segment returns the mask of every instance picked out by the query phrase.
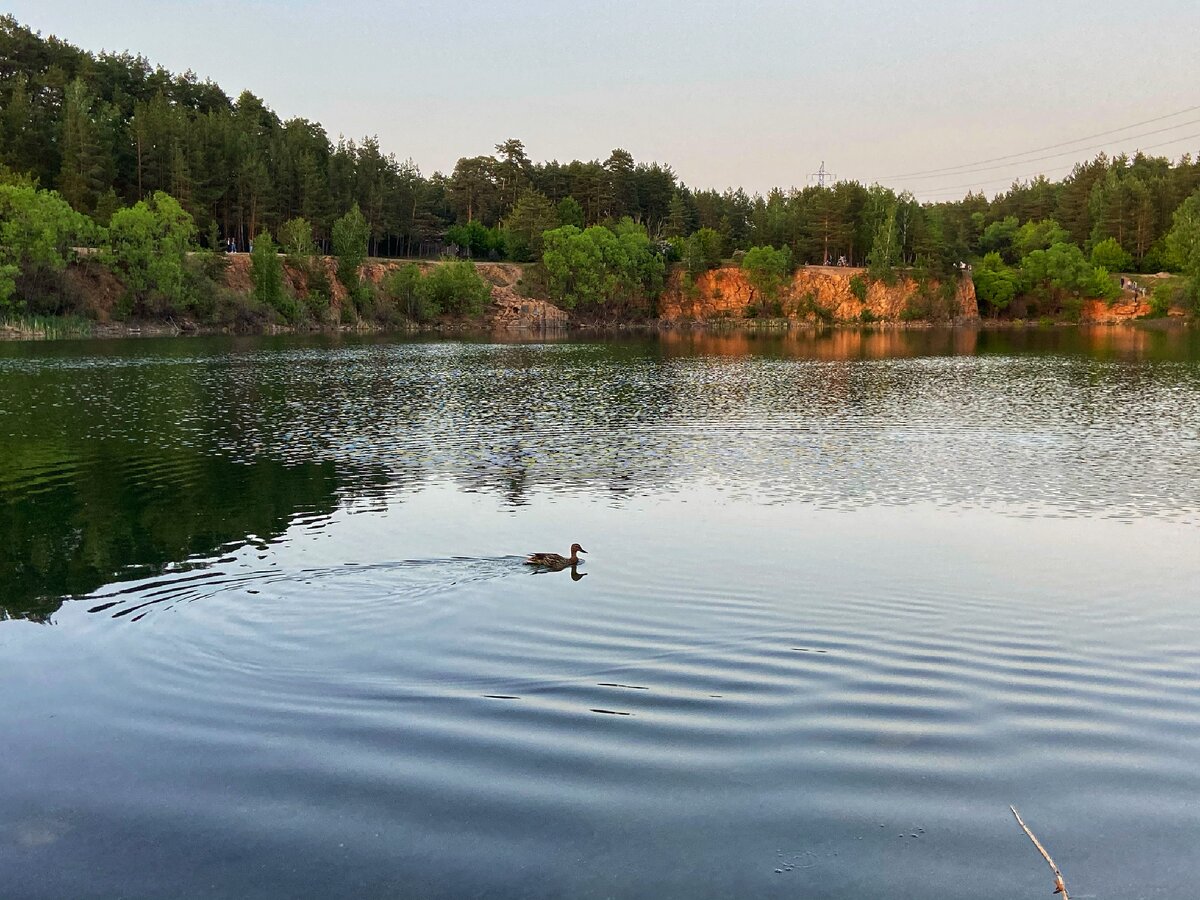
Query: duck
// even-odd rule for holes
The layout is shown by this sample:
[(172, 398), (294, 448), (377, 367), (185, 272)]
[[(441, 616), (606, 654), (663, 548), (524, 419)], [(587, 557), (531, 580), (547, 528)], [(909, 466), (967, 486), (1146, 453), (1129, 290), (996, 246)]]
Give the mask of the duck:
[(580, 561), (578, 555), (580, 553), (588, 553), (577, 542), (571, 545), (571, 557), (565, 557), (556, 553), (532, 553), (524, 560), (527, 565), (550, 569), (557, 571), (570, 567), (574, 568)]

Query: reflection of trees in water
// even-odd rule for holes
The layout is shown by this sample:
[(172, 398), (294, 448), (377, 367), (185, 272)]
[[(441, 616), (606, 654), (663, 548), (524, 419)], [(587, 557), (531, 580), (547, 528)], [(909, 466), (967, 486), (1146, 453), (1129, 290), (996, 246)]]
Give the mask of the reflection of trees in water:
[[(298, 515), (328, 516), (346, 497), (370, 496), (383, 506), (438, 480), (521, 506), (533, 492), (582, 491), (614, 497), (724, 485), (770, 497), (850, 504), (938, 499), (971, 503), (982, 495), (1019, 503), (1034, 495), (1047, 502), (1129, 504), (1114, 473), (1140, 472), (1137, 503), (1171, 507), (1171, 496), (1193, 496), (1194, 472), (1183, 469), (1189, 392), (1200, 391), (1195, 367), (1104, 363), (1200, 359), (1200, 332), (1133, 328), (986, 330), (894, 329), (772, 332), (679, 332), (617, 341), (552, 345), (255, 342), (233, 345), (190, 342), (92, 347), (53, 346), (26, 363), (16, 350), (0, 348), (0, 459), (0, 614), (48, 617), (63, 596), (86, 593), (115, 579), (144, 576), (256, 535), (264, 540), (281, 534)], [(966, 365), (951, 356), (995, 357)], [(1086, 428), (1087, 442), (1062, 439)]]
[[(268, 458), (241, 465), (220, 456), (185, 451), (153, 450), (104, 443), (85, 456), (54, 452), (40, 471), (31, 468), (33, 454), (27, 449), (22, 484), (10, 483), (0, 496), (0, 571), (5, 573), (4, 591), (0, 598), (0, 617), (21, 617), (44, 621), (59, 608), (64, 597), (85, 594), (113, 581), (147, 577), (192, 558), (210, 557), (251, 540), (272, 541), (300, 518), (310, 521), (329, 516), (338, 506), (345, 480), (333, 462), (308, 462), (290, 466)], [(370, 481), (358, 478), (354, 488), (361, 492)]]

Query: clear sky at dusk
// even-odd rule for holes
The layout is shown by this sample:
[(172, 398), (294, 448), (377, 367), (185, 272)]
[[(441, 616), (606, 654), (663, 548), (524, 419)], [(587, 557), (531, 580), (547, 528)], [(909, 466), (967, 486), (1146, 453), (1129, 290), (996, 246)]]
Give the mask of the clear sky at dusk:
[(458, 157), (487, 153), (504, 138), (521, 138), (533, 159), (605, 158), (613, 147), (625, 147), (640, 161), (663, 160), (694, 188), (743, 186), (752, 191), (803, 184), (822, 161), (838, 176), (911, 189), (924, 199), (950, 199), (975, 186), (994, 193), (1018, 175), (1062, 176), (1076, 159), (1139, 147), (1171, 157), (1200, 150), (1200, 110), (978, 171), (943, 172), (928, 178), (893, 177), (1021, 153), (1200, 106), (1200, 5), (1193, 0), (1029, 2), (753, 2), (483, 2), (366, 4), (139, 0), (11, 0), (3, 5), (25, 25), (91, 50), (131, 50), (169, 68), (211, 78), (232, 95), (249, 88), (283, 116), (320, 120), (332, 137), (378, 134), (385, 150), (415, 161), (424, 172), (449, 171)]

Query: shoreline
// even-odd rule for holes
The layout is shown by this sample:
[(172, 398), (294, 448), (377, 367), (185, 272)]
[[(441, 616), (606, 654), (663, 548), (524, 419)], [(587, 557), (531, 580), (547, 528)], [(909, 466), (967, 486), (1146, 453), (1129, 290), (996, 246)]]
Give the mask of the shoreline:
[(52, 318), (39, 319), (35, 324), (0, 322), (0, 342), (33, 342), (67, 340), (135, 340), (140, 338), (241, 337), (300, 335), (319, 336), (343, 335), (481, 337), (552, 335), (558, 337), (570, 335), (657, 334), (709, 333), (714, 334), (764, 334), (949, 330), (960, 331), (1020, 331), (1054, 329), (1104, 329), (1133, 327), (1154, 330), (1188, 329), (1196, 324), (1192, 317), (1172, 315), (1162, 317), (1119, 320), (1059, 321), (975, 318), (940, 322), (924, 320), (893, 322), (812, 322), (789, 319), (693, 321), (681, 320), (651, 320), (643, 322), (569, 322), (563, 325), (496, 325), (483, 321), (464, 321), (394, 327), (361, 324), (318, 327), (271, 325), (248, 329), (201, 325), (192, 322), (154, 321), (96, 323), (78, 319), (57, 321)]

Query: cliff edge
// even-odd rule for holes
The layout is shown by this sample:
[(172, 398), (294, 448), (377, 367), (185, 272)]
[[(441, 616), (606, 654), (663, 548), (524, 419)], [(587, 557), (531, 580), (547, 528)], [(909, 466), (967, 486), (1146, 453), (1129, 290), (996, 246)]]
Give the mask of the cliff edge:
[(853, 322), (949, 319), (957, 321), (973, 321), (980, 317), (973, 283), (968, 276), (951, 282), (919, 282), (910, 276), (900, 274), (892, 284), (870, 280), (864, 268), (806, 266), (797, 270), (777, 298), (763, 302), (740, 267), (722, 266), (690, 279), (682, 271), (673, 272), (659, 303), (659, 316), (664, 323), (783, 318), (796, 321)]

